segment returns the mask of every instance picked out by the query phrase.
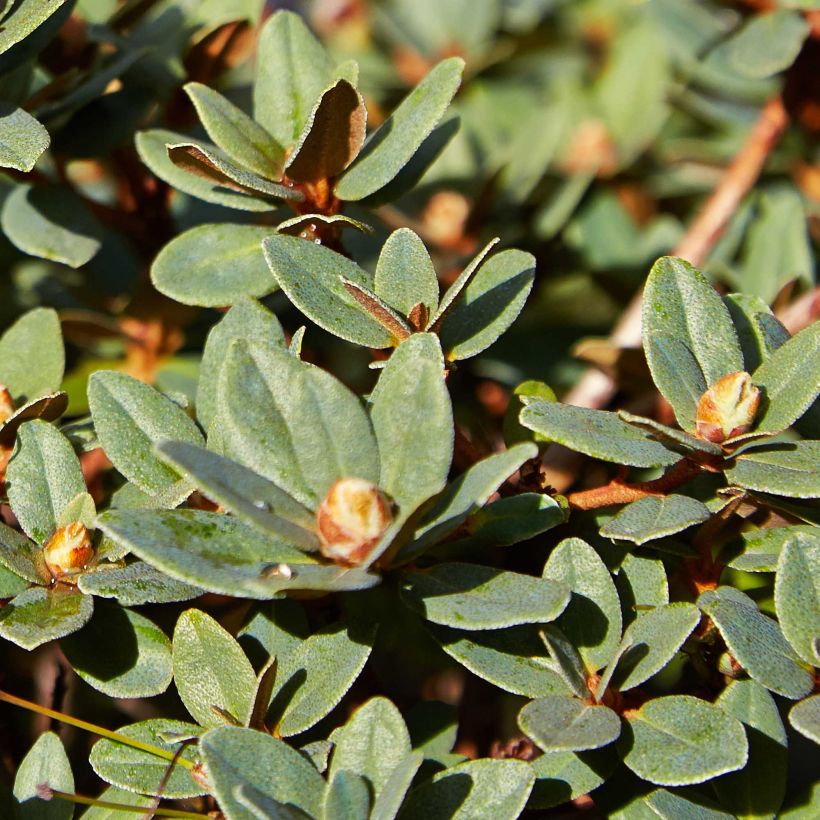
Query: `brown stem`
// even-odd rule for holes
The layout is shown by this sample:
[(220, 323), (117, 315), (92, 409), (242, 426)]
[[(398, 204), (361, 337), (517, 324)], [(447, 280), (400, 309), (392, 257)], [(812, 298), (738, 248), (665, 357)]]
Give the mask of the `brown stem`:
[[(720, 237), (743, 199), (757, 180), (768, 157), (788, 125), (788, 116), (779, 95), (765, 105), (741, 149), (726, 169), (718, 184), (703, 205), (679, 243), (672, 249), (671, 254), (686, 259), (696, 267), (701, 266)], [(613, 380), (598, 370), (590, 369), (564, 398), (566, 403), (589, 408), (602, 408), (607, 406), (617, 390)], [(545, 454), (549, 483), (562, 492), (574, 482), (583, 457), (558, 445), (551, 445)], [(610, 340), (616, 347), (639, 347), (641, 339), (641, 293), (637, 293), (612, 331)]]
[(713, 557), (713, 545), (716, 537), (724, 528), (734, 513), (744, 500), (744, 496), (737, 496), (728, 503), (701, 526), (693, 539), (693, 546), (699, 551), (699, 557), (694, 559), (687, 563), (691, 583), (697, 595), (707, 589), (714, 589), (717, 585), (724, 565)]
[(584, 510), (595, 509), (612, 505), (628, 503), (650, 496), (663, 496), (686, 483), (698, 475), (702, 469), (700, 465), (687, 459), (681, 459), (659, 478), (647, 482), (627, 483), (619, 479), (615, 479), (602, 487), (570, 493), (567, 497), (570, 506), (574, 509)]

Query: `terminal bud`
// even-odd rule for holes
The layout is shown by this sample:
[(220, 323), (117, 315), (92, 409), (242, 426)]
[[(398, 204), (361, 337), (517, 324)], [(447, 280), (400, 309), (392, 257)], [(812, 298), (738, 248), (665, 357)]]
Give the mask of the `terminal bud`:
[(714, 443), (721, 443), (730, 438), (750, 431), (760, 404), (760, 390), (752, 384), (750, 374), (744, 371), (738, 371), (727, 374), (716, 381), (701, 397), (698, 403), (696, 415), (696, 429), (700, 437)]

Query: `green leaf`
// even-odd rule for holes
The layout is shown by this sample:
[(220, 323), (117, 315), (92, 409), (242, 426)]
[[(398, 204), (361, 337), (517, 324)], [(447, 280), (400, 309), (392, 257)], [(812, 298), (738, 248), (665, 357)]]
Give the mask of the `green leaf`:
[(36, 545), (23, 535), (4, 524), (0, 522), (0, 563), (16, 575), (36, 584), (42, 584), (49, 575), (42, 556), (42, 552)]
[(763, 528), (741, 533), (739, 545), (735, 548), (730, 545), (730, 555), (734, 556), (726, 564), (731, 567), (746, 572), (776, 572), (780, 554), (787, 543), (795, 538), (802, 549), (812, 550), (820, 545), (820, 534), (815, 527), (807, 525), (797, 525), (788, 527)]
[(347, 228), (351, 228), (368, 235), (373, 234), (373, 227), (367, 223), (343, 214), (333, 214), (329, 215), (317, 213), (304, 213), (282, 221), (276, 227), (276, 232), (304, 238), (314, 235), (317, 225), (332, 226), (340, 230)]
[(680, 532), (694, 525), (707, 521), (711, 516), (710, 510), (701, 502), (691, 497), (677, 494), (673, 494), (663, 497), (650, 496), (631, 503), (625, 506), (599, 530), (601, 535), (616, 540), (625, 540), (640, 545), (653, 540)]
[(56, 312), (49, 308), (36, 308), (25, 313), (0, 335), (0, 384), (5, 385), (17, 406), (59, 389), (63, 379), (65, 359), (63, 342), (59, 319)]
[(169, 158), (172, 164), (188, 173), (220, 188), (226, 188), (255, 195), (260, 194), (269, 198), (301, 201), (304, 196), (294, 189), (278, 183), (274, 183), (249, 171), (233, 162), (222, 152), (216, 146), (187, 142), (166, 145)]
[[(170, 759), (104, 738), (95, 743), (89, 755), (89, 763), (99, 777), (111, 784), (127, 791), (150, 795), (162, 794), (164, 799), (181, 799), (198, 796), (207, 793), (205, 789), (193, 779), (189, 769), (178, 764), (169, 770)], [(160, 718), (143, 721), (118, 729), (117, 733), (131, 739), (157, 747), (172, 755), (179, 751), (179, 742), (168, 739), (176, 736), (199, 737), (203, 731), (201, 727), (180, 721)], [(180, 756), (191, 763), (196, 763), (200, 753), (197, 746), (189, 744), (185, 746)]]
[(29, 585), (28, 581), (13, 572), (0, 561), (0, 599), (13, 598), (27, 589)]
[(406, 318), (417, 304), (423, 304), (427, 307), (429, 315), (433, 316), (438, 306), (439, 288), (437, 276), (431, 259), (422, 240), (410, 228), (400, 228), (392, 233), (385, 242), (378, 259), (373, 287), (375, 293)]
[(267, 263), (280, 287), (297, 308), (322, 328), (345, 340), (371, 348), (386, 348), (394, 344), (391, 335), (383, 326), (360, 306), (344, 287), (343, 278), (372, 291), (373, 285), (372, 276), (353, 261), (325, 247), (290, 236), (277, 234), (264, 239), (263, 248)]
[(794, 649), (806, 663), (816, 667), (820, 667), (820, 646), (817, 641), (820, 636), (820, 538), (816, 537), (807, 544), (802, 538), (793, 538), (786, 541), (780, 554), (775, 581), (775, 606), (779, 623), (784, 635)]
[(333, 178), (343, 171), (356, 157), (364, 141), (366, 130), (367, 111), (362, 97), (346, 79), (339, 79), (323, 93), (314, 106), (295, 145), (286, 162), (285, 169), (288, 178), (301, 182), (315, 183)]
[(474, 674), (505, 691), (531, 698), (541, 697), (552, 694), (565, 694), (569, 691), (564, 680), (547, 657), (544, 645), (538, 636), (537, 628), (528, 625), (500, 630), (477, 632), (466, 632), (438, 626), (431, 629), (432, 635), (445, 652)]
[(465, 762), (445, 770), (411, 792), (399, 815), (399, 820), (463, 820), (480, 817), (517, 818), (524, 807), (531, 791), (535, 778), (528, 764), (517, 760), (480, 759)]
[(262, 240), (271, 233), (271, 228), (263, 226), (222, 224), (208, 224), (195, 227), (177, 236), (164, 246), (152, 264), (151, 279), (158, 291), (183, 304), (211, 307), (235, 304), (240, 300), (264, 296), (276, 289), (276, 285), (265, 262), (261, 247)]
[(326, 790), (323, 803), (323, 817), (327, 820), (367, 820), (370, 813), (370, 793), (367, 781), (363, 777), (347, 771), (338, 771), (331, 779)]
[(406, 573), (402, 586), (402, 597), (411, 608), (430, 622), (470, 630), (495, 629), (526, 623), (544, 623), (554, 620), (566, 606), (569, 599), (568, 589), (564, 584), (547, 578), (541, 578), (465, 563), (441, 563), (426, 571)]
[[(651, 338), (667, 338), (691, 352), (701, 371), (706, 388), (728, 373), (743, 370), (742, 354), (729, 313), (719, 296), (700, 273), (683, 260), (665, 256), (655, 264), (647, 280), (644, 292), (642, 313), (644, 348), (653, 378), (660, 391), (671, 403), (681, 426), (693, 433), (694, 408), (691, 402), (694, 394), (701, 386), (691, 381), (694, 375), (686, 362), (678, 363), (677, 347), (659, 349)], [(672, 355), (675, 366), (664, 363), (663, 355)]]
[(91, 620), (79, 631), (61, 641), (60, 646), (69, 662), (80, 677), (98, 691), (115, 698), (136, 698), (151, 697), (165, 691), (172, 680), (171, 644), (164, 632), (144, 616), (126, 609), (113, 602), (102, 600), (96, 602)]
[(468, 283), (440, 324), (439, 335), (448, 360), (457, 361), (477, 355), (496, 341), (511, 325), (522, 309), (531, 289), (535, 274), (535, 259), (531, 254), (515, 249), (510, 249), (494, 255), (482, 265)]
[(370, 137), (359, 156), (337, 183), (335, 193), (342, 200), (360, 200), (376, 192), (396, 177), (413, 156), (441, 119), (460, 84), (465, 61), (457, 57), (451, 57), (437, 64)]
[(522, 425), (547, 438), (584, 454), (607, 461), (639, 467), (655, 467), (671, 465), (679, 460), (680, 456), (656, 441), (649, 438), (641, 431), (623, 421), (614, 413), (552, 402), (536, 398), (527, 402), (520, 416)]
[(157, 511), (148, 517), (140, 511), (110, 510), (99, 517), (98, 526), (116, 542), (126, 546), (139, 557), (176, 579), (220, 594), (262, 599), (274, 598), (283, 588), (326, 589), (358, 588), (378, 582), (378, 577), (368, 575), (360, 570), (350, 570), (318, 564), (315, 559), (280, 541), (268, 538), (234, 518), (222, 514), (193, 510)]
[(753, 373), (770, 355), (790, 338), (788, 331), (774, 315), (765, 301), (758, 297), (741, 293), (732, 293), (724, 297), (724, 301), (733, 321), (743, 353), (744, 367), (747, 372)]
[(73, 522), (79, 522), (83, 524), (90, 530), (94, 528), (96, 520), (96, 507), (92, 496), (83, 489), (68, 502), (63, 508), (56, 522), (58, 526), (64, 526)]
[(416, 774), (423, 761), (423, 754), (419, 751), (409, 753), (394, 769), (388, 777), (383, 788), (373, 803), (370, 820), (393, 820), (397, 815)]
[(745, 724), (749, 750), (748, 764), (741, 770), (724, 775), (713, 783), (718, 796), (737, 818), (775, 818), (786, 791), (787, 751), (787, 738), (775, 701), (766, 689), (752, 680), (731, 681), (714, 704)]
[(74, 804), (58, 799), (47, 800), (42, 799), (40, 790), (43, 785), (53, 789), (70, 793), (74, 793), (74, 780), (69, 760), (63, 745), (57, 735), (52, 732), (43, 732), (20, 763), (14, 782), (13, 794), (17, 802), (15, 817), (21, 820), (71, 820), (74, 813)]
[(401, 510), (408, 513), (444, 487), (451, 464), (453, 449), (453, 422), (451, 401), (444, 381), (444, 363), (437, 338), (431, 334), (418, 332), (403, 342), (391, 356), (370, 396), (371, 417), (379, 449), (381, 468), (380, 487), (395, 499)]
[(211, 329), (205, 342), (200, 369), (196, 395), (197, 418), (204, 429), (210, 431), (217, 407), (217, 393), (220, 375), (233, 339), (242, 339), (254, 342), (285, 347), (284, 333), (276, 316), (255, 300), (244, 299), (236, 302), (220, 320)]
[[(306, 820), (309, 816), (291, 805), (278, 802), (249, 783), (242, 783), (233, 789), (233, 796), (237, 804), (250, 812), (247, 816), (263, 820)], [(232, 817), (238, 809), (234, 805)]]
[(600, 705), (590, 705), (575, 697), (556, 695), (551, 695), (532, 701), (521, 710), (518, 717), (518, 727), (544, 751), (580, 751), (599, 748), (614, 742), (621, 733), (621, 721), (617, 714), (607, 707)]
[(189, 609), (182, 613), (175, 626), (173, 640), (173, 677), (181, 700), (192, 717), (205, 728), (211, 728), (225, 724), (225, 719), (215, 712), (214, 707), (233, 716), (242, 725), (247, 725), (253, 704), (257, 681), (250, 663), (236, 640), (208, 614), (196, 609)]
[(48, 148), (50, 141), (49, 133), (40, 122), (24, 110), (9, 102), (1, 102), (0, 110), (0, 167), (9, 168), (24, 172), (31, 171), (41, 154)]
[(725, 470), (727, 479), (733, 484), (749, 489), (792, 498), (820, 498), (820, 473), (817, 469), (817, 465), (820, 460), (820, 441), (797, 441), (750, 449), (739, 456)]
[(469, 516), (481, 509), (498, 487), (527, 461), (537, 455), (537, 447), (531, 443), (522, 443), (502, 452), (491, 455), (473, 465), (453, 482), (449, 483), (432, 504), (415, 530), (412, 541), (401, 550), (398, 556), (399, 560), (408, 560), (444, 538), (463, 524)]
[(168, 156), (167, 145), (178, 144), (185, 141), (186, 137), (178, 133), (161, 129), (152, 129), (147, 131), (137, 132), (135, 139), (136, 148), (140, 158), (154, 174), (177, 190), (214, 204), (246, 211), (258, 212), (273, 211), (280, 203), (246, 191), (228, 189), (212, 180), (195, 175), (176, 166)]
[(202, 594), (203, 590), (169, 577), (150, 565), (142, 561), (136, 561), (123, 567), (101, 563), (91, 570), (80, 575), (78, 579), (78, 587), (85, 594), (105, 598), (115, 598), (122, 606), (137, 606), (149, 603), (165, 603), (189, 600)]
[(63, 510), (78, 494), (85, 492), (85, 482), (79, 462), (68, 440), (51, 424), (36, 420), (24, 423), (18, 431), (17, 446), (8, 465), (6, 486), (10, 505), (24, 531), (36, 542), (43, 544), (59, 524)]
[(289, 737), (305, 731), (327, 715), (339, 702), (358, 677), (369, 657), (375, 635), (375, 625), (364, 625), (353, 622), (345, 625), (333, 625), (326, 627), (299, 644), (294, 653), (280, 660), (276, 690), (269, 712), (269, 717), (275, 724), (279, 737)]
[(658, 785), (679, 786), (703, 782), (722, 774), (740, 769), (747, 763), (748, 747), (742, 724), (717, 706), (688, 695), (672, 695), (651, 700), (627, 716), (631, 737), (624, 736), (624, 763), (640, 777)]
[(705, 614), (709, 616), (721, 634), (731, 654), (753, 679), (770, 690), (790, 699), (799, 699), (812, 691), (812, 677), (803, 667), (775, 621), (760, 612), (753, 600), (738, 590), (730, 587), (718, 587), (718, 590), (703, 592), (698, 600), (698, 604)]
[(662, 424), (656, 421), (639, 416), (621, 410), (616, 413), (621, 419), (642, 430), (669, 448), (688, 456), (694, 451), (707, 453), (717, 456), (723, 456), (724, 452), (720, 446), (709, 441), (697, 438), (683, 431)]
[(755, 15), (728, 42), (729, 60), (732, 67), (744, 76), (757, 79), (767, 77), (786, 69), (793, 63), (810, 32), (810, 25), (798, 11), (778, 9), (767, 13)]
[(207, 133), (216, 145), (238, 164), (265, 178), (276, 179), (280, 177), (285, 150), (267, 131), (220, 93), (198, 82), (189, 82), (183, 88), (190, 98)]
[(665, 667), (672, 659), (700, 621), (700, 615), (695, 605), (681, 602), (658, 607), (639, 616), (624, 632), (615, 674), (611, 684), (622, 692), (641, 684)]
[(820, 745), (820, 695), (813, 695), (793, 705), (789, 715), (790, 724), (801, 734)]
[(18, 409), (4, 422), (0, 423), (0, 446), (11, 447), (14, 443), (17, 431), (23, 423), (30, 420), (39, 419), (46, 421), (55, 421), (66, 411), (68, 404), (67, 394), (63, 392), (57, 392), (28, 402)]
[(578, 538), (564, 539), (551, 553), (543, 570), (544, 577), (565, 583), (572, 593), (568, 606), (559, 617), (556, 624), (578, 650), (588, 671), (593, 673), (606, 665), (613, 657), (620, 641), (622, 621), (618, 595), (609, 571), (597, 552), (589, 544)]
[[(0, 29), (0, 54), (7, 52), (15, 45), (24, 41), (37, 31), (42, 25), (69, 1), (67, 0), (23, 0), (12, 7), (4, 10), (2, 31)], [(8, 69), (9, 65), (3, 65), (4, 72)]]
[(344, 477), (359, 477), (376, 483), (379, 479), (379, 455), (370, 422), (358, 397), (327, 372), (302, 362), (280, 348), (249, 344), (238, 339), (229, 350), (218, 390), (222, 439), (228, 453), (250, 468), (267, 477), (303, 504), (313, 509), (319, 504), (335, 481)]
[(754, 432), (777, 433), (793, 424), (804, 414), (820, 394), (820, 323), (815, 322), (777, 348), (752, 375), (752, 382), (763, 391), (761, 405)]
[(581, 655), (561, 629), (553, 624), (547, 624), (539, 631), (539, 635), (549, 651), (552, 662), (552, 666), (565, 682), (569, 690), (578, 698), (585, 699), (590, 695), (587, 685), (588, 678)]
[(158, 446), (159, 457), (186, 477), (209, 498), (246, 522), (273, 536), (306, 551), (318, 551), (319, 541), (315, 533), (315, 515), (273, 483), (239, 464), (202, 448), (182, 442), (165, 442)]
[(70, 590), (54, 589), (47, 590), (36, 585), (18, 595), (10, 601), (0, 610), (0, 636), (27, 650), (31, 650), (52, 640), (66, 636), (78, 630), (90, 620), (93, 610), (93, 603), (90, 597)]
[[(128, 792), (111, 785), (100, 794), (99, 800), (136, 807), (146, 811), (150, 809), (153, 799), (149, 797)], [(129, 812), (128, 814), (121, 810), (98, 805), (90, 807), (82, 814), (82, 820), (129, 820), (133, 820), (133, 814)]]
[(295, 652), (301, 642), (309, 636), (310, 631), (303, 606), (298, 602), (285, 598), (258, 605), (243, 627), (239, 630), (238, 639), (244, 650), (257, 668), (261, 668), (272, 659), (280, 659)]
[(191, 487), (153, 454), (153, 446), (164, 439), (184, 441), (193, 444), (202, 444), (203, 437), (194, 423), (178, 405), (148, 385), (124, 373), (113, 371), (97, 371), (90, 378), (88, 384), (88, 397), (95, 428), (105, 453), (120, 472), (142, 490), (152, 495), (162, 495), (181, 500), (189, 494)]
[(330, 83), (333, 72), (333, 65), (323, 47), (311, 33), (299, 15), (289, 12), (279, 11), (271, 16), (260, 31), (257, 49), (257, 69), (253, 92), (254, 118), (286, 149), (295, 143), (305, 124), (316, 101)]
[(102, 233), (100, 225), (82, 201), (70, 188), (55, 185), (34, 187), (27, 185), (19, 185), (5, 198), (0, 215), (0, 225), (9, 240), (24, 253), (65, 264), (73, 268), (81, 267), (95, 256), (101, 247)]
[(363, 776), (372, 786), (374, 797), (379, 795), (388, 784), (393, 772), (411, 752), (410, 736), (401, 714), (389, 700), (383, 697), (374, 697), (358, 708), (345, 725), (334, 732), (330, 739), (335, 743), (327, 779), (332, 780), (334, 776), (344, 770)]
[(484, 507), (471, 516), (466, 525), (471, 543), (499, 546), (509, 546), (534, 537), (566, 521), (568, 513), (567, 507), (551, 496), (537, 493), (523, 493), (499, 499)]
[(669, 584), (663, 562), (659, 559), (627, 554), (619, 566), (615, 580), (621, 603), (621, 608), (624, 621), (628, 623), (635, 619), (639, 611), (636, 607), (658, 607), (669, 603)]
[(547, 752), (530, 762), (531, 769), (537, 777), (527, 807), (531, 809), (546, 809), (564, 803), (591, 792), (605, 781), (617, 765), (618, 759), (613, 753), (612, 747), (581, 753), (563, 752)]

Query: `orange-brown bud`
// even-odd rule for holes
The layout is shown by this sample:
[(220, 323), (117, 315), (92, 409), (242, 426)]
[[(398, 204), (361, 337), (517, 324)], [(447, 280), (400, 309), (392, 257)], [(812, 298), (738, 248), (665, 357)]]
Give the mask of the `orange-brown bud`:
[(5, 385), (0, 384), (0, 423), (3, 423), (13, 415), (16, 409), (11, 395), (8, 389)]
[(351, 477), (339, 479), (332, 485), (317, 511), (317, 527), (320, 538), (320, 550), (324, 556), (343, 566), (355, 566), (364, 562), (392, 521), (393, 517), (389, 501), (376, 485), (364, 479)]
[(738, 371), (727, 374), (716, 381), (699, 399), (696, 415), (696, 429), (700, 437), (714, 443), (721, 443), (727, 439), (746, 433), (751, 429), (760, 404), (760, 390), (752, 384), (750, 374), (744, 371)]
[(75, 583), (74, 577), (83, 571), (94, 557), (94, 550), (87, 528), (81, 522), (74, 522), (55, 530), (43, 547), (43, 552), (46, 565), (53, 578), (70, 583)]

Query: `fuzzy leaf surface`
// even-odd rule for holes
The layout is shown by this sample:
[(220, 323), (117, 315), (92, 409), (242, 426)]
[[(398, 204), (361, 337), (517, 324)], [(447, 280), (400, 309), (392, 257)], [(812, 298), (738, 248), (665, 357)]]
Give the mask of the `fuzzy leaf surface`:
[(48, 308), (36, 308), (27, 312), (6, 329), (0, 338), (0, 382), (6, 386), (18, 406), (59, 389), (63, 378), (65, 362), (64, 348), (59, 318), (55, 310)]
[(415, 305), (424, 303), (430, 315), (434, 314), (438, 306), (439, 290), (438, 279), (427, 249), (418, 235), (408, 228), (400, 228), (392, 233), (384, 243), (378, 259), (373, 287), (374, 292), (399, 312), (406, 317)]
[(50, 590), (35, 585), (6, 603), (0, 611), (0, 636), (27, 650), (31, 650), (52, 640), (66, 636), (78, 630), (88, 622), (93, 613), (93, 602), (90, 597), (70, 591)]
[(731, 483), (753, 490), (793, 498), (820, 498), (820, 471), (816, 468), (820, 460), (820, 442), (807, 440), (751, 449), (738, 456), (726, 470), (726, 475)]
[(8, 102), (1, 102), (0, 108), (0, 167), (9, 168), (24, 172), (31, 171), (40, 156), (49, 146), (50, 138), (47, 130), (40, 122), (24, 110)]
[(40, 798), (39, 789), (43, 783), (54, 789), (70, 793), (74, 792), (74, 780), (69, 760), (63, 745), (57, 735), (52, 732), (44, 732), (37, 740), (20, 763), (14, 782), (13, 793), (17, 803), (15, 817), (21, 820), (71, 820), (74, 813), (74, 807), (71, 803), (58, 799), (47, 801)]
[(189, 600), (202, 594), (203, 590), (171, 578), (144, 561), (136, 561), (123, 567), (115, 566), (108, 566), (103, 562), (89, 572), (83, 573), (78, 580), (78, 588), (86, 594), (104, 598), (115, 598), (122, 606), (137, 606), (149, 603), (165, 603)]
[(779, 557), (775, 582), (775, 606), (779, 623), (785, 637), (801, 658), (811, 666), (820, 667), (820, 578), (820, 536), (807, 543), (801, 538), (792, 538), (785, 543)]
[(532, 701), (521, 710), (518, 717), (518, 727), (544, 751), (580, 751), (599, 748), (614, 742), (621, 733), (621, 721), (617, 714), (604, 705), (590, 705), (575, 697), (552, 695)]
[(664, 497), (650, 496), (628, 504), (601, 528), (601, 535), (616, 540), (625, 540), (640, 545), (653, 540), (674, 534), (709, 519), (711, 514), (707, 506), (696, 499), (681, 494), (671, 494)]
[(789, 714), (790, 723), (801, 734), (820, 745), (820, 695), (812, 695), (797, 703), (793, 706)]

